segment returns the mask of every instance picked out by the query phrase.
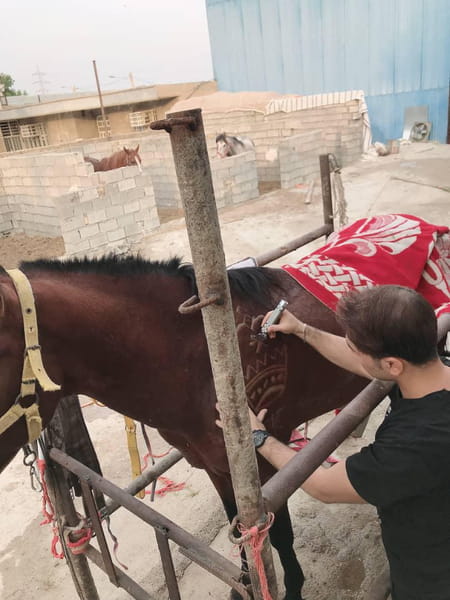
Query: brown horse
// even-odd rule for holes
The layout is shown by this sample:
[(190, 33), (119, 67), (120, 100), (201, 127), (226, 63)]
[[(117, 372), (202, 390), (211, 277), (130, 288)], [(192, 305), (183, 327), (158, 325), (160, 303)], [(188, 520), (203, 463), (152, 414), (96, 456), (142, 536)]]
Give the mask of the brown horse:
[[(181, 316), (177, 307), (196, 291), (193, 268), (176, 259), (166, 262), (148, 262), (138, 258), (105, 257), (101, 259), (62, 262), (41, 260), (21, 264), (34, 292), (43, 362), (51, 379), (62, 386), (59, 392), (41, 392), (39, 404), (44, 426), (49, 422), (60, 399), (71, 394), (81, 393), (94, 397), (111, 408), (158, 429), (167, 442), (179, 449), (192, 465), (206, 470), (221, 498), (229, 519), (235, 515), (236, 509), (221, 429), (216, 426), (215, 393), (201, 315)], [(268, 407), (267, 427), (279, 439), (287, 441), (294, 426), (347, 403), (367, 382), (333, 366), (295, 336), (281, 336), (266, 342), (256, 341), (253, 335), (259, 331), (262, 315), (284, 297), (294, 312), (312, 325), (334, 332), (339, 332), (333, 313), (302, 288), (283, 270), (265, 268), (244, 268), (229, 271), (235, 318), (249, 403), (256, 410)], [(1, 323), (0, 332), (0, 416), (12, 406), (19, 393), (24, 353), (23, 323), (17, 296), (10, 277), (4, 271), (0, 276)], [(293, 549), (293, 532), (286, 504), (277, 514), (271, 532), (271, 541), (278, 551), (285, 573), (286, 600), (300, 600), (304, 576)], [(0, 472), (28, 439), (26, 427), (22, 418), (0, 435)], [(267, 462), (260, 460), (259, 466), (262, 482), (266, 481), (275, 471)], [(241, 598), (233, 590), (231, 598)]]
[(84, 157), (84, 161), (92, 164), (94, 168), (94, 172), (101, 171), (106, 171), (123, 167), (137, 165), (140, 171), (142, 171), (142, 162), (139, 153), (139, 145), (134, 149), (129, 149), (124, 146), (122, 150), (116, 152), (110, 156), (100, 159), (96, 159), (88, 156)]

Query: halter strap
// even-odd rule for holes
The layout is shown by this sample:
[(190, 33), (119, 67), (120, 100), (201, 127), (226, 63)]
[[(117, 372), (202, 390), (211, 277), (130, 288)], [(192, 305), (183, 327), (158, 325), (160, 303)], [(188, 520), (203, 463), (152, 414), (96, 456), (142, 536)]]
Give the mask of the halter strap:
[[(0, 419), (0, 435), (24, 415), (25, 417), (28, 431), (29, 443), (37, 439), (42, 431), (42, 420), (40, 416), (36, 392), (36, 379), (44, 391), (56, 391), (62, 387), (52, 381), (45, 370), (42, 360), (41, 348), (39, 344), (37, 319), (34, 298), (31, 286), (25, 275), (19, 269), (5, 270), (13, 281), (19, 300), (23, 320), (25, 343), (24, 360), (20, 393), (15, 403)], [(22, 407), (19, 400), (27, 396), (35, 396), (35, 400), (31, 406), (27, 408)]]

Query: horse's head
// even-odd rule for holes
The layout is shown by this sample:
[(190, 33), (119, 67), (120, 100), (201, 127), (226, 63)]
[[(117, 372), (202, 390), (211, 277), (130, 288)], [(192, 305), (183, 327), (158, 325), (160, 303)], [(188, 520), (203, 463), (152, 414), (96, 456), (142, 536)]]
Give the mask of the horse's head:
[[(25, 353), (24, 322), (17, 294), (10, 278), (5, 275), (0, 278), (0, 473), (20, 449), (28, 441), (32, 432), (39, 432), (42, 417), (42, 427), (47, 426), (61, 394), (53, 392), (43, 392), (39, 384), (40, 376), (37, 372), (45, 372), (45, 368), (40, 369), (41, 352), (39, 344), (28, 341), (31, 352)], [(26, 306), (23, 313), (29, 317), (33, 312)], [(26, 325), (29, 331), (36, 329), (31, 321)], [(24, 415), (21, 408), (29, 408)], [(35, 351), (39, 354), (37, 363)], [(27, 356), (32, 357), (30, 362)]]
[(223, 133), (216, 136), (216, 146), (217, 156), (220, 158), (225, 158), (233, 155), (229, 142), (225, 133)]
[(126, 154), (127, 160), (127, 166), (137, 165), (140, 171), (142, 172), (142, 162), (139, 153), (139, 145), (134, 149), (128, 149), (128, 148), (124, 146), (123, 149)]

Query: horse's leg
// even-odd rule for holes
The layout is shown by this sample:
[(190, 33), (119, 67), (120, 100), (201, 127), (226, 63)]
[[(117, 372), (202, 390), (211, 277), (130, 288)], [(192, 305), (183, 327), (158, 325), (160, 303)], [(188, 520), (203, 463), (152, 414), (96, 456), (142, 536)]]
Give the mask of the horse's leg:
[[(218, 493), (222, 501), (228, 519), (230, 524), (237, 513), (237, 507), (234, 499), (234, 495), (231, 483), (230, 477), (225, 475), (219, 476), (206, 469), (206, 471)], [(241, 569), (243, 574), (242, 579), (245, 584), (251, 583), (248, 574), (248, 568), (245, 551), (243, 548), (240, 553), (241, 557)], [(230, 600), (242, 600), (242, 596), (236, 590), (232, 589), (230, 593)], [(237, 530), (233, 533), (237, 537), (239, 536), (239, 532)]]
[(274, 522), (270, 530), (270, 539), (272, 544), (278, 552), (284, 573), (284, 581), (286, 592), (284, 600), (302, 600), (302, 589), (305, 579), (302, 569), (297, 559), (293, 546), (294, 539), (292, 525), (287, 505), (288, 504), (284, 504), (275, 515)]
[[(293, 531), (287, 504), (285, 504), (276, 514), (270, 533), (270, 539), (272, 544), (278, 552), (284, 572), (284, 582), (286, 590), (286, 594), (284, 600), (302, 600), (301, 590), (305, 580), (303, 572), (294, 552), (293, 545)], [(231, 484), (229, 477), (219, 477), (215, 474), (207, 471), (210, 478), (221, 498), (229, 521), (231, 522), (237, 513), (237, 509)], [(244, 574), (244, 581), (247, 581), (248, 568), (246, 558), (245, 551), (241, 550), (241, 567)], [(237, 591), (232, 590), (230, 596), (230, 600), (242, 600), (241, 595)], [(238, 537), (238, 532), (234, 534)]]

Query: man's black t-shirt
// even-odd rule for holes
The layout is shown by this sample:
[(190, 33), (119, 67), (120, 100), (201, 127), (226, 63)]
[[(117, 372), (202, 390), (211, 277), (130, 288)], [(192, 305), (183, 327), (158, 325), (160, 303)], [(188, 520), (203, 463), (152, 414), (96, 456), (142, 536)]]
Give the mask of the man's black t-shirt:
[(346, 470), (352, 485), (363, 499), (377, 507), (381, 523), (383, 540), (390, 565), (393, 600), (450, 600), (450, 391), (443, 390), (415, 399), (404, 399), (396, 386), (391, 393), (391, 410), (377, 431), (374, 442), (346, 460)]

